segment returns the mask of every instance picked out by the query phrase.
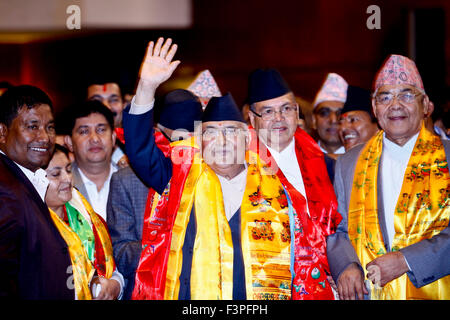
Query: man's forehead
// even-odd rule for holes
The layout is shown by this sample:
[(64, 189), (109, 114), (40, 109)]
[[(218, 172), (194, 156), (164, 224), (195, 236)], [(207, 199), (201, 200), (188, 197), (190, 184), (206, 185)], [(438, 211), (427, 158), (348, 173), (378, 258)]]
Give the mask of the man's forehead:
[(395, 84), (393, 85), (383, 85), (378, 88), (377, 92), (379, 93), (398, 92), (415, 91), (419, 90), (413, 86), (406, 84)]
[(88, 88), (88, 98), (96, 94), (104, 96), (104, 95), (108, 96), (114, 94), (116, 94), (120, 96), (120, 87), (115, 83), (108, 83), (104, 84), (98, 84), (90, 85)]
[(90, 126), (105, 125), (109, 126), (108, 122), (104, 115), (103, 115), (99, 113), (92, 113), (87, 116), (78, 118), (76, 120), (75, 127), (86, 126)]
[(317, 105), (317, 106), (314, 111), (317, 112), (321, 110), (326, 108), (332, 110), (332, 111), (336, 111), (342, 109), (344, 105), (344, 103), (339, 101), (324, 101)]
[(20, 116), (23, 118), (35, 118), (41, 116), (39, 115), (44, 115), (51, 120), (53, 120), (53, 114), (51, 109), (49, 105), (45, 104), (41, 104), (31, 107), (31, 108), (25, 105), (19, 108), (18, 112), (18, 116)]
[(351, 110), (353, 111), (349, 111), (343, 114), (341, 114), (341, 118), (345, 118), (357, 116), (364, 116), (366, 115), (370, 117), (370, 115), (367, 111), (361, 110)]
[(296, 103), (294, 95), (290, 92), (286, 94), (279, 97), (267, 100), (256, 102), (253, 104), (258, 108), (271, 107), (275, 107), (283, 105), (287, 103)]

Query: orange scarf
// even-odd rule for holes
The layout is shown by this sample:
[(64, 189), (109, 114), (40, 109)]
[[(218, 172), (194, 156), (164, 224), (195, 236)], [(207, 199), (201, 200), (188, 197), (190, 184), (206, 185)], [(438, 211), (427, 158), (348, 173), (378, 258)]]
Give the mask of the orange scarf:
[(69, 202), (86, 220), (91, 222), (95, 240), (95, 260), (91, 261), (79, 237), (53, 210), (49, 209), (52, 218), (63, 238), (67, 243), (72, 264), (74, 283), (76, 295), (78, 300), (91, 300), (92, 296), (89, 285), (96, 269), (99, 275), (110, 278), (115, 268), (112, 245), (106, 225), (102, 219), (95, 213), (90, 205), (82, 195), (75, 189), (73, 189), (72, 198)]

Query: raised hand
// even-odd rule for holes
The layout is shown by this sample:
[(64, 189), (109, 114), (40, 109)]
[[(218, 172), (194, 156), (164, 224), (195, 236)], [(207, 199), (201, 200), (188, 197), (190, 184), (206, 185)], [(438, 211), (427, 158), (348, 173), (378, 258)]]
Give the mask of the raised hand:
[(148, 104), (153, 100), (155, 92), (158, 86), (169, 78), (180, 63), (180, 60), (172, 61), (172, 60), (177, 50), (177, 45), (172, 43), (172, 39), (168, 38), (164, 43), (164, 38), (160, 37), (155, 44), (152, 40), (148, 45), (146, 54), (140, 68), (139, 77), (139, 81), (136, 93), (136, 97), (135, 104)]
[(140, 80), (143, 81), (159, 85), (169, 78), (180, 62), (179, 60), (171, 62), (177, 50), (177, 45), (172, 43), (172, 39), (168, 38), (163, 45), (164, 38), (160, 37), (155, 44), (151, 40), (148, 45), (146, 54), (141, 66), (140, 73)]

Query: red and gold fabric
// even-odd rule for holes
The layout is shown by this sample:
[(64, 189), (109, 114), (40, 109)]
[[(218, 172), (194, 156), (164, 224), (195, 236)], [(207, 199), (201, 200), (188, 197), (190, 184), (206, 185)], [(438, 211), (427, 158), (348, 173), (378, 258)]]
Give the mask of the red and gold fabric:
[[(444, 147), (438, 136), (432, 134), (422, 126), (407, 166), (401, 188), (394, 215), (394, 222), (395, 234), (392, 245), (392, 251), (396, 251), (425, 239), (428, 239), (438, 234), (448, 226), (450, 213), (449, 200), (450, 180)], [(366, 145), (362, 151), (356, 165), (348, 217), (348, 231), (351, 242), (364, 268), (371, 261), (387, 252), (384, 243), (380, 227), (377, 204), (377, 177), (383, 144), (383, 131), (379, 131)], [(381, 294), (372, 287), (372, 295), (384, 299), (450, 299), (450, 276), (445, 277), (421, 288), (416, 288), (411, 282), (406, 273), (400, 277), (390, 282), (381, 289)]]
[[(230, 228), (225, 215), (221, 187), (217, 176), (201, 159), (194, 138), (190, 140), (172, 143), (172, 158), (176, 154), (182, 158), (192, 160), (185, 162), (174, 162), (171, 182), (161, 196), (156, 195), (150, 196), (145, 216), (143, 251), (137, 271), (136, 282), (133, 299), (177, 299), (180, 285), (178, 280), (181, 272), (182, 260), (182, 247), (191, 210), (194, 206), (197, 228), (191, 273), (191, 299), (232, 299), (233, 285), (233, 246)], [(241, 207), (241, 241), (245, 271), (247, 299), (290, 299), (291, 292), (289, 218), (287, 214), (287, 201), (281, 184), (276, 175), (265, 174), (262, 162), (256, 162), (248, 166), (246, 187)], [(257, 159), (257, 155), (253, 154), (251, 159)]]
[[(251, 137), (250, 149), (258, 154), (270, 172), (276, 174), (290, 198), (294, 208), (294, 244), (295, 256), (294, 269), (295, 275), (292, 286), (292, 299), (313, 300), (325, 299), (333, 300), (334, 296), (326, 275), (330, 274), (326, 251), (326, 237), (335, 231), (342, 218), (337, 211), (337, 200), (327, 172), (323, 154), (315, 141), (303, 130), (297, 129), (294, 136), (296, 157), (300, 168), (305, 188), (307, 199), (292, 186), (279, 168), (262, 141), (257, 138), (255, 130), (250, 127)], [(309, 216), (306, 205), (309, 209)]]
[(78, 236), (53, 210), (49, 209), (52, 218), (56, 226), (67, 244), (72, 264), (73, 276), (76, 295), (78, 300), (92, 300), (92, 295), (89, 286), (96, 270), (100, 276), (107, 278), (111, 277), (115, 268), (112, 245), (106, 224), (102, 218), (97, 215), (84, 197), (75, 189), (73, 189), (72, 198), (68, 203), (79, 212), (86, 220), (91, 222), (95, 240), (95, 248), (94, 261), (90, 260), (81, 240)]

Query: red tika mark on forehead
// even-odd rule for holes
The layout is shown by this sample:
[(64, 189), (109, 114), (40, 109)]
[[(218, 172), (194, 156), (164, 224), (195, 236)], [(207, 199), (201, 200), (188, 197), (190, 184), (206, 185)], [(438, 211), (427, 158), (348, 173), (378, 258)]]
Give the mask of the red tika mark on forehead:
[(107, 90), (107, 84), (104, 84), (103, 87), (103, 92), (106, 92)]

